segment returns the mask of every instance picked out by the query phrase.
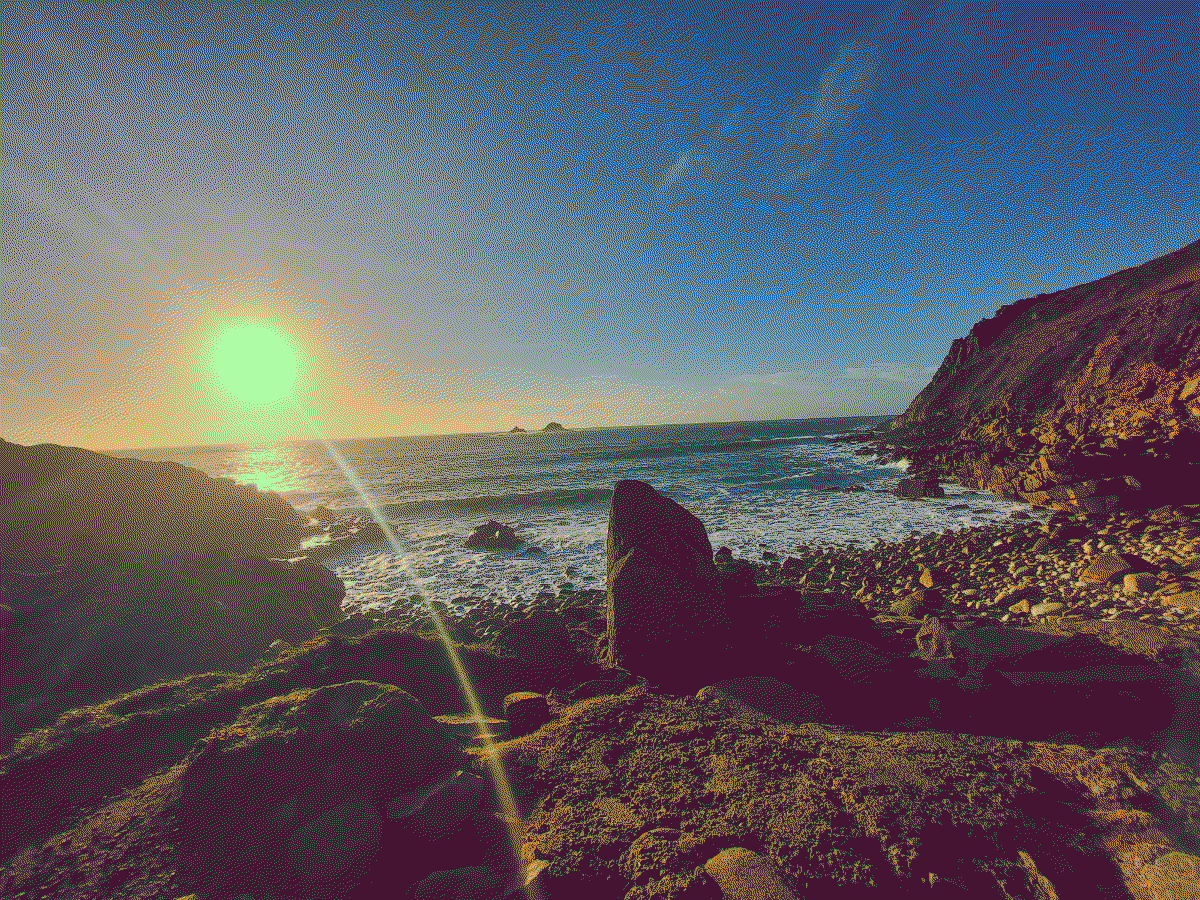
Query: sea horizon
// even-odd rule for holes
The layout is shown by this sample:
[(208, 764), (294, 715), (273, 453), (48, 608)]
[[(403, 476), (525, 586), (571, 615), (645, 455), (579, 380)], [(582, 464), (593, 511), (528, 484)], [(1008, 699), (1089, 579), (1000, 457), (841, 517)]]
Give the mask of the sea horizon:
[[(465, 436), (557, 433), (546, 432), (543, 426), (515, 432), (510, 429), (400, 435), (386, 435), (362, 437), (310, 438), (262, 442), (239, 443), (162, 445), (140, 447), (82, 448), (110, 456), (118, 453), (178, 450), (249, 450), (280, 446), (306, 446), (311, 444), (362, 442), (366, 441), (464, 437)], [(563, 432), (587, 432), (622, 429), (763, 424), (786, 422), (809, 422), (874, 419), (882, 421), (898, 418), (900, 413), (882, 415), (840, 416), (822, 416), (790, 418), (615, 425), (563, 426)], [(67, 443), (58, 446), (72, 446)], [(45, 441), (38, 443), (57, 443)]]

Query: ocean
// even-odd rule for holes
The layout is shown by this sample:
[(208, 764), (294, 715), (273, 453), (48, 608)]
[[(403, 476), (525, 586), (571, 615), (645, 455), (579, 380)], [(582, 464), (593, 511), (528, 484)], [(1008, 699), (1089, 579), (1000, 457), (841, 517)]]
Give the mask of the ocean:
[[(868, 417), (583, 429), (562, 431), (339, 440), (333, 442), (379, 505), (405, 550), (399, 557), (389, 544), (366, 544), (323, 562), (346, 583), (346, 609), (383, 610), (417, 596), (444, 602), (450, 611), (462, 612), (461, 597), (479, 596), (514, 605), (527, 604), (537, 593), (569, 582), (577, 589), (604, 588), (608, 510), (614, 484), (623, 477), (644, 481), (691, 511), (705, 524), (715, 549), (726, 545), (740, 558), (761, 560), (766, 550), (783, 559), (801, 544), (815, 549), (906, 539), (909, 535), (1001, 522), (1027, 505), (945, 484), (945, 499), (908, 502), (891, 494), (907, 464), (854, 454), (859, 445), (831, 440), (886, 420)], [(251, 447), (198, 447), (119, 451), (118, 455), (147, 460), (172, 460), (218, 477), (228, 477), (278, 493), (303, 513), (320, 506), (363, 515), (367, 508), (319, 441)], [(461, 546), (474, 527), (493, 519), (513, 526), (527, 545), (513, 552), (468, 550)], [(531, 546), (545, 553), (526, 554)]]

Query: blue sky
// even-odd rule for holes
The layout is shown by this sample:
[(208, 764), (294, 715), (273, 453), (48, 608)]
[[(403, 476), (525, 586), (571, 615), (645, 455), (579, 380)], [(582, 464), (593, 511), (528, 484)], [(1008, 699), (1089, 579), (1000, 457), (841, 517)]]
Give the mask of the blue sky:
[(220, 396), (203, 354), (211, 330), (245, 313), (267, 318), (297, 343), (303, 369), (296, 398), (336, 438), (540, 427), (552, 419), (573, 427), (898, 413), (926, 382), (954, 339), (1006, 302), (1075, 285), (1146, 261), (1195, 240), (1200, 146), (1199, 8), (1193, 4), (978, 4), (893, 2), (732, 8), (469, 5), (305, 8), (3, 5), (4, 310), (0, 326), (3, 437), (26, 444), (48, 440), (99, 448), (245, 442), (313, 436), (286, 407), (246, 409)]

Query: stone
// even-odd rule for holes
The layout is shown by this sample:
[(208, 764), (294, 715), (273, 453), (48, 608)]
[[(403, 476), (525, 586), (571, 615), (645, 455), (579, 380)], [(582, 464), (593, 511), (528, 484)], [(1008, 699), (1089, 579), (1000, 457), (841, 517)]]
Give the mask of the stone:
[(1056, 602), (1042, 602), (1031, 607), (1028, 611), (1033, 616), (1038, 617), (1050, 615), (1064, 608), (1065, 604)]
[(1125, 593), (1131, 595), (1152, 593), (1157, 586), (1158, 582), (1157, 577), (1150, 573), (1126, 573), (1123, 580), (1123, 589)]
[(929, 498), (940, 498), (945, 496), (944, 489), (940, 487), (936, 477), (914, 477), (902, 479), (896, 486), (893, 491), (896, 496), (910, 499)]
[(369, 802), (359, 800), (347, 802), (332, 808), (294, 831), (287, 845), (286, 860), (289, 868), (306, 888), (336, 886), (353, 866), (361, 864), (376, 853), (382, 833), (382, 818)]
[(1162, 602), (1172, 606), (1195, 608), (1200, 608), (1200, 590), (1193, 590), (1162, 596)]
[(928, 615), (924, 620), (915, 638), (921, 658), (929, 661), (953, 657), (951, 639), (952, 633), (958, 629), (944, 617)]
[(606, 665), (646, 676), (652, 684), (669, 685), (690, 694), (712, 680), (711, 673), (720, 666), (731, 641), (733, 626), (722, 591), (705, 525), (682, 506), (658, 494), (648, 483), (625, 479), (616, 484), (611, 502), (608, 535), (607, 649)]
[(1029, 614), (1031, 610), (1031, 607), (1028, 599), (1024, 599), (1008, 607), (1008, 612), (1019, 614)]
[(876, 652), (876, 648), (865, 641), (856, 638), (840, 635), (826, 635), (813, 648), (813, 652), (832, 666), (839, 676), (852, 683), (862, 685), (879, 678), (888, 668), (889, 660)]
[(1155, 900), (1195, 900), (1200, 889), (1200, 857), (1174, 850), (1161, 856), (1151, 865), (1146, 867), (1141, 874), (1145, 880), (1149, 891), (1149, 896)]
[(950, 581), (949, 577), (943, 571), (924, 567), (919, 580), (923, 587), (930, 589), (944, 587), (948, 585)]
[(1080, 580), (1092, 584), (1106, 584), (1121, 578), (1134, 568), (1121, 555), (1114, 553), (1105, 553), (1096, 557), (1080, 575)]
[(726, 848), (705, 862), (704, 870), (720, 889), (725, 900), (800, 900), (800, 896), (786, 884), (777, 866), (766, 857), (742, 847)]
[(505, 697), (503, 703), (504, 716), (509, 724), (511, 735), (517, 737), (533, 732), (554, 718), (549, 709), (547, 699), (544, 695), (532, 692), (516, 692)]
[(791, 685), (769, 676), (751, 676), (742, 678), (724, 679), (702, 689), (697, 693), (697, 699), (726, 715), (749, 721), (759, 721), (766, 718), (793, 724), (822, 720), (825, 713), (823, 702), (818, 694), (798, 690)]
[(185, 839), (199, 866), (212, 873), (213, 890), (230, 896), (234, 889), (265, 892), (289, 884), (308, 886), (347, 871), (341, 864), (371, 856), (370, 840), (378, 841), (378, 804), (443, 783), (446, 775), (469, 762), (448, 731), (431, 717), (414, 697), (398, 687), (364, 681), (352, 681), (319, 688), (299, 690), (244, 707), (229, 726), (213, 731), (185, 761), (179, 780), (179, 808)]
[(946, 600), (942, 592), (933, 587), (916, 591), (906, 597), (891, 604), (891, 610), (894, 614), (915, 618), (920, 618), (927, 614), (943, 610), (946, 606)]
[(464, 547), (474, 549), (503, 550), (516, 550), (523, 542), (515, 533), (514, 529), (510, 526), (492, 520), (482, 525), (477, 526), (464, 543)]

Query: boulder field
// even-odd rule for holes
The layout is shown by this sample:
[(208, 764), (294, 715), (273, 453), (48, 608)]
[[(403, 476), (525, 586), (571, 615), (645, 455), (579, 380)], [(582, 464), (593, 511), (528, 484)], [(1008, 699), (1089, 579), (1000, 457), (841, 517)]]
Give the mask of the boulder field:
[[(713, 551), (702, 522), (646, 484), (618, 482), (610, 515), (608, 590), (600, 595), (563, 589), (553, 601), (488, 624), (480, 617), (447, 623), (459, 661), (479, 693), (480, 717), (470, 710), (441, 641), (392, 618), (338, 621), (299, 646), (277, 644), (246, 668), (189, 675), (75, 708), (21, 736), (0, 761), (0, 789), (5, 797), (0, 895), (16, 897), (216, 900), (521, 897), (720, 900), (920, 896), (991, 898), (1191, 898), (1200, 875), (1199, 639), (1189, 627), (1113, 617), (1020, 612), (992, 618), (992, 562), (1039, 563), (1026, 523), (978, 548), (982, 588), (962, 588), (966, 573), (936, 564), (976, 536), (959, 533), (854, 553), (824, 552), (754, 563)], [(509, 776), (516, 809), (499, 802), (487, 761), (494, 756)], [(1110, 560), (1080, 582), (1108, 592), (1125, 573)], [(1057, 550), (1092, 540), (1092, 522)]]

